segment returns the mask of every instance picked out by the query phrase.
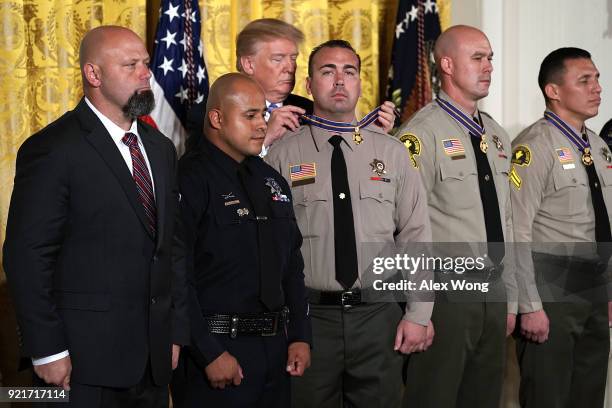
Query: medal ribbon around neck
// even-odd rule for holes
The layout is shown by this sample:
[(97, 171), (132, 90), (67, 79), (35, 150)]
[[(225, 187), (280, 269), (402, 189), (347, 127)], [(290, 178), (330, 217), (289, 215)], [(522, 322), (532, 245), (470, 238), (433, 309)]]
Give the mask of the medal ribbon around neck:
[(552, 111), (544, 111), (544, 118), (553, 125), (573, 143), (582, 154), (582, 163), (587, 166), (592, 164), (592, 158), (590, 150), (590, 143), (577, 134), (571, 127)]
[(458, 123), (462, 126), (469, 132), (480, 139), (486, 137), (484, 128), (475, 122), (467, 115), (461, 111), (451, 103), (440, 98), (436, 98), (436, 101), (442, 109), (454, 119)]
[(352, 123), (331, 121), (314, 115), (302, 115), (301, 117), (305, 124), (307, 124), (333, 132), (346, 133), (358, 132), (358, 130), (367, 126), (377, 119), (380, 108), (379, 106), (360, 120), (356, 125)]

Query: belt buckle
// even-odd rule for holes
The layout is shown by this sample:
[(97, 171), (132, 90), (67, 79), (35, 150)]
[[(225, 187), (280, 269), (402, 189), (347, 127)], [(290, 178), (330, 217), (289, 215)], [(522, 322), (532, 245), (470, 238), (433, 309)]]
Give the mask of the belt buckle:
[(230, 338), (234, 339), (237, 337), (238, 331), (238, 323), (239, 319), (237, 315), (232, 315), (230, 321)]
[(348, 310), (355, 306), (349, 303), (352, 299), (354, 292), (351, 290), (347, 291), (345, 291), (341, 293), (341, 305), (344, 310)]
[(273, 327), (271, 332), (269, 333), (264, 332), (264, 330), (262, 330), (261, 335), (263, 337), (272, 337), (276, 335), (277, 334), (278, 324), (279, 319), (280, 321), (280, 316), (281, 312), (274, 312), (273, 323)]

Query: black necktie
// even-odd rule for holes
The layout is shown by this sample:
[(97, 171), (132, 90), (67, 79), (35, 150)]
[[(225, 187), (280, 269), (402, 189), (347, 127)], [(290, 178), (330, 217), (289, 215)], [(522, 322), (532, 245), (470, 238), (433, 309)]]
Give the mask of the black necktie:
[[(487, 238), (487, 242), (492, 243), (504, 243), (503, 231), (501, 223), (500, 210), (495, 187), (494, 178), (486, 154), (480, 148), (480, 138), (470, 133), (470, 138), (476, 159), (480, 196), (483, 208), (485, 225)], [(505, 250), (502, 244), (488, 246), (489, 257), (496, 265), (500, 264), (504, 256)], [(472, 118), (476, 123), (480, 124), (477, 118)]]
[(353, 215), (351, 201), (346, 164), (340, 145), (343, 140), (340, 135), (335, 135), (328, 140), (334, 147), (332, 155), (331, 166), (334, 219), (334, 240), (335, 258), (336, 280), (346, 289), (351, 289), (358, 276), (357, 255)]
[(269, 205), (271, 198), (262, 178), (257, 177), (249, 166), (249, 158), (247, 158), (241, 164), (238, 170), (238, 176), (242, 184), (253, 209), (255, 215), (258, 238), (259, 258), (260, 262), (260, 299), (265, 306), (271, 311), (278, 310), (283, 303), (281, 287), (281, 271), (279, 260), (281, 259), (274, 245), (274, 230), (270, 218), (271, 214)]
[[(590, 165), (585, 165), (586, 172), (588, 177), (592, 203), (595, 215), (595, 237), (597, 242), (608, 242), (612, 241), (610, 224), (608, 214), (602, 192), (600, 183), (595, 168), (595, 164)], [(583, 134), (583, 140), (588, 141), (586, 134)]]

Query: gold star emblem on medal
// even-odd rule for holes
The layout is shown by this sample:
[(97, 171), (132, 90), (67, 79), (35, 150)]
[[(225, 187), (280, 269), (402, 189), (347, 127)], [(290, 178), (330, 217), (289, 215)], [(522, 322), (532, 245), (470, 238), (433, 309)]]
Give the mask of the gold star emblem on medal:
[(374, 159), (370, 164), (371, 168), (372, 166), (372, 171), (378, 175), (379, 176), (386, 174), (385, 164), (380, 160), (376, 159)]

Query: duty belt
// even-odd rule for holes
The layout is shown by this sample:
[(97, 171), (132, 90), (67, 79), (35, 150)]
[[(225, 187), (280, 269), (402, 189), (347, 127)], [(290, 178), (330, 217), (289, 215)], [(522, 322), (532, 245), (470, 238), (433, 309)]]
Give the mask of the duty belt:
[(482, 269), (466, 269), (463, 273), (459, 273), (453, 270), (443, 269), (436, 269), (435, 272), (445, 275), (453, 274), (457, 277), (462, 277), (478, 278), (482, 279), (486, 281), (495, 280), (499, 278), (503, 272), (504, 268), (503, 262), (502, 264), (491, 266), (486, 267)]
[(310, 303), (321, 305), (335, 305), (342, 306), (342, 308), (346, 310), (363, 303), (361, 299), (361, 290), (357, 288), (345, 291), (320, 291), (308, 288), (308, 297)]
[(239, 335), (256, 336), (275, 336), (279, 331), (284, 329), (289, 320), (289, 309), (286, 306), (277, 312), (254, 313), (234, 314), (208, 314), (204, 316), (207, 322), (210, 333), (217, 334), (229, 334), (231, 338), (235, 338)]

